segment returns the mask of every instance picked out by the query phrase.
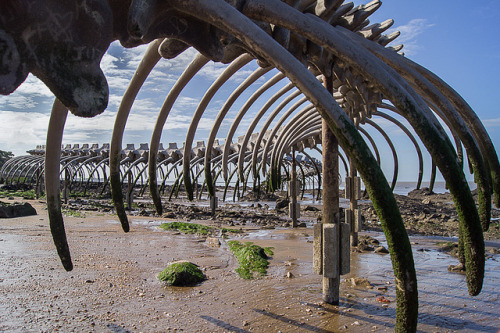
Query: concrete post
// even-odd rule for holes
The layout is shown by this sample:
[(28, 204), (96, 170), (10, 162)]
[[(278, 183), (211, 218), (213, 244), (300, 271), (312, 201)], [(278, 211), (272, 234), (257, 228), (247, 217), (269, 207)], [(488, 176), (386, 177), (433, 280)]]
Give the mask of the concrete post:
[(218, 208), (218, 197), (217, 199), (216, 195), (214, 195), (210, 197), (210, 205), (212, 217), (215, 217), (216, 211), (217, 206)]
[[(210, 205), (212, 217), (215, 217), (216, 211), (217, 206), (218, 208), (218, 198), (216, 195), (216, 187), (214, 183), (214, 195), (210, 196)], [(212, 179), (215, 179), (215, 171), (212, 171)]]
[(351, 224), (350, 240), (352, 246), (358, 246), (358, 234), (360, 227), (360, 213), (358, 207), (358, 202), (360, 191), (360, 179), (357, 175), (357, 170), (351, 160), (350, 162), (350, 178), (349, 176), (350, 184), (350, 210), (350, 220), (345, 222)]
[(290, 184), (290, 206), (289, 208), (290, 216), (292, 220), (292, 227), (295, 228), (298, 226), (297, 218), (298, 220), (297, 211), (297, 179), (296, 166), (295, 151), (292, 147), (292, 156)]
[(39, 199), (41, 191), (41, 189), (40, 182), (41, 184), (40, 177), (40, 171), (41, 170), (37, 169), (35, 176), (36, 181), (35, 190), (36, 199)]
[(69, 185), (69, 173), (67, 168), (65, 169), (64, 178), (64, 188), (63, 192), (64, 202), (66, 204), (68, 203), (69, 191), (68, 187)]
[(128, 179), (127, 194), (126, 199), (127, 203), (127, 207), (129, 211), (132, 211), (133, 193), (132, 182), (133, 182), (132, 178), (132, 172), (130, 172), (129, 171), (127, 181)]
[[(323, 169), (323, 205), (322, 212), (323, 234), (323, 299), (326, 303), (338, 305), (339, 301), (340, 275), (340, 237), (339, 214), (339, 192), (338, 169), (338, 140), (323, 119), (322, 126)], [(326, 89), (331, 93), (333, 93), (332, 77), (324, 77), (325, 85)]]

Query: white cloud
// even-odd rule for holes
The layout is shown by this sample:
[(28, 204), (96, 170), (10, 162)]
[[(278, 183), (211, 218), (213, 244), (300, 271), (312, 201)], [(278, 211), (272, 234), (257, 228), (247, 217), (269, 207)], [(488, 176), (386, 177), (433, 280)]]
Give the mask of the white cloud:
[(493, 128), (500, 127), (500, 118), (494, 118), (490, 119), (486, 119), (482, 120), (482, 122), (486, 128)]
[(36, 145), (45, 144), (49, 118), (49, 114), (34, 112), (22, 112), (0, 111), (0, 150), (11, 151), (16, 155), (25, 155), (27, 150), (34, 149)]
[(52, 98), (53, 96), (52, 92), (45, 86), (45, 84), (36, 77), (31, 74), (30, 74), (25, 81), (16, 91), (19, 94), (31, 94), (39, 96), (48, 97)]
[(0, 109), (5, 110), (11, 110), (18, 109), (23, 111), (37, 108), (41, 103), (48, 102), (51, 104), (54, 98), (52, 92), (46, 87), (44, 83), (34, 76), (30, 74), (25, 81), (15, 92), (8, 96), (4, 96), (0, 97)]
[(407, 25), (402, 25), (389, 30), (388, 33), (391, 33), (395, 31), (400, 31), (401, 35), (393, 42), (396, 44), (403, 44), (404, 46), (403, 51), (407, 56), (416, 54), (420, 48), (418, 41), (418, 36), (425, 32), (427, 30), (436, 24), (429, 23), (427, 19), (413, 19), (406, 24)]

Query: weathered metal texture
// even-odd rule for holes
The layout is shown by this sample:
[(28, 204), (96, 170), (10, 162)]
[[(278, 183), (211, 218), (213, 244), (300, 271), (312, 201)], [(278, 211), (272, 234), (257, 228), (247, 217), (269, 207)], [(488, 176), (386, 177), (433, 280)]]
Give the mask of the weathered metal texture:
[[(217, 115), (213, 126), (210, 132), (209, 137), (207, 141), (207, 146), (211, 146), (215, 139), (218, 131), (223, 120), (238, 97), (252, 84), (259, 78), (266, 73), (272, 69), (269, 67), (267, 68), (261, 68), (255, 71), (237, 87), (225, 102), (223, 106)], [(214, 189), (213, 182), (211, 178), (211, 167), (210, 169), (211, 154), (207, 154), (205, 160), (205, 177), (207, 180), (207, 186), (210, 194), (214, 196)], [(228, 154), (226, 148), (230, 149), (231, 142), (225, 141), (224, 146), (224, 156)], [(225, 180), (227, 180), (227, 168), (223, 174)], [(223, 162), (222, 165), (223, 166), (228, 164)]]
[(423, 175), (423, 168), (424, 166), (422, 152), (415, 138), (411, 132), (400, 122), (394, 118), (378, 110), (377, 111), (374, 115), (379, 116), (390, 121), (399, 127), (409, 138), (412, 142), (415, 148), (418, 157), (419, 163), (419, 171), (417, 179), (416, 189), (420, 189), (422, 181)]
[(123, 197), (119, 172), (120, 156), (123, 134), (130, 110), (135, 99), (142, 85), (146, 79), (149, 73), (160, 59), (157, 49), (160, 41), (157, 40), (149, 46), (145, 56), (140, 63), (135, 75), (132, 79), (126, 92), (122, 99), (120, 106), (118, 110), (111, 140), (110, 153), (110, 183), (114, 205), (124, 231), (129, 232), (129, 225), (125, 210), (123, 203)]
[[(385, 47), (399, 34), (381, 35), (393, 21), (369, 25), (367, 18), (381, 5), (380, 0), (357, 6), (341, 1), (214, 0), (209, 2), (200, 0), (167, 1), (143, 0), (117, 1), (93, 0), (83, 6), (76, 0), (68, 1), (62, 6), (53, 0), (28, 0), (29, 6), (15, 6), (9, 1), (0, 3), (0, 43), (2, 47), (0, 93), (7, 94), (15, 90), (30, 71), (40, 77), (64, 105), (77, 115), (94, 116), (106, 108), (108, 91), (99, 63), (110, 42), (117, 38), (126, 48), (153, 41), (120, 106), (109, 153), (110, 179), (115, 206), (124, 230), (129, 230), (121, 189), (120, 166), (129, 167), (141, 177), (144, 167), (137, 167), (146, 157), (137, 157), (134, 152), (121, 149), (124, 126), (137, 92), (160, 57), (171, 58), (193, 45), (206, 59), (228, 63), (247, 52), (266, 68), (254, 75), (255, 80), (274, 66), (295, 85), (313, 106), (298, 111), (280, 133), (277, 128), (266, 138), (269, 121), (258, 136), (252, 153), (245, 152), (251, 129), (239, 145), (230, 143), (247, 110), (241, 110), (227, 137), (220, 162), (226, 183), (229, 178), (229, 160), (239, 164), (237, 184), (246, 183), (245, 170), (252, 166), (253, 179), (267, 176), (268, 151), (272, 148), (270, 172), (277, 175), (281, 167), (281, 159), (292, 146), (300, 147), (318, 133), (312, 128), (305, 134), (300, 119), (313, 128), (318, 122), (318, 114), (335, 135), (353, 167), (359, 171), (384, 228), (396, 277), (398, 302), (396, 331), (415, 331), (417, 316), (417, 286), (410, 245), (395, 201), (386, 180), (357, 128), (368, 122), (383, 99), (389, 100), (396, 111), (408, 120), (441, 171), (455, 200), (460, 220), (460, 246), (466, 267), (469, 293), (475, 295), (480, 292), (484, 273), (484, 244), (481, 228), (488, 229), (491, 187), (496, 194), (495, 203), (500, 204), (500, 166), (493, 144), (478, 118), (464, 100), (445, 83), (427, 70), (396, 53), (403, 46)], [(47, 145), (45, 169), (49, 212), (56, 246), (66, 269), (71, 267), (59, 203), (59, 163), (60, 145), (66, 112), (61, 103), (55, 102)], [(209, 194), (214, 195), (211, 161), (215, 137), (230, 105), (253, 81), (248, 79), (228, 100), (219, 114), (206, 146), (210, 153), (198, 148), (195, 155), (190, 144), (184, 148), (184, 172), (187, 182), (196, 164), (203, 160)], [(462, 142), (466, 148), (478, 184), (480, 205), (478, 214), (458, 158)], [(162, 128), (168, 114), (167, 110), (157, 122), (149, 156), (149, 177), (156, 181), (157, 163), (163, 157), (157, 153)], [(77, 175), (84, 169), (77, 164), (92, 160), (69, 156), (60, 160), (68, 172)], [(13, 175), (40, 168), (19, 165), (34, 160), (18, 159), (2, 169)], [(210, 96), (209, 91), (194, 118), (188, 137), (190, 141)], [(325, 91), (316, 78), (319, 73), (332, 78), (334, 93)], [(433, 113), (441, 117), (450, 128), (457, 147), (453, 145)], [(157, 210), (161, 211), (157, 182), (150, 182)], [(38, 38), (24, 39), (20, 36), (27, 27), (36, 32)], [(176, 173), (181, 158), (169, 156), (172, 169)], [(62, 23), (68, 28), (63, 35), (54, 30)], [(67, 12), (76, 13), (70, 20), (61, 21)], [(92, 174), (104, 162), (105, 158), (92, 167)], [(277, 112), (267, 119), (275, 118), (286, 103)], [(291, 116), (298, 105), (280, 123)], [(259, 120), (266, 111), (258, 112)], [(262, 140), (267, 140), (262, 150)], [(272, 80), (264, 84), (271, 86)]]
[(49, 216), (51, 233), (59, 256), (63, 265), (66, 270), (72, 270), (73, 266), (67, 241), (61, 209), (59, 186), (60, 187), (59, 176), (62, 136), (64, 126), (66, 119), (68, 110), (57, 98), (53, 106), (48, 129), (47, 144), (47, 148), (45, 156), (45, 187), (47, 199), (47, 208)]
[(149, 161), (149, 168), (148, 168), (150, 183), (150, 191), (157, 213), (161, 215), (162, 211), (161, 199), (158, 190), (156, 175), (157, 170), (156, 166), (157, 156), (157, 151), (160, 143), (162, 131), (165, 123), (166, 123), (168, 116), (176, 100), (181, 92), (187, 84), (202, 67), (208, 62), (209, 59), (200, 54), (196, 57), (186, 69), (176, 83), (172, 88), (166, 98), (160, 110), (151, 139), (151, 149)]
[[(185, 143), (186, 147), (191, 147), (198, 124), (204, 112), (210, 101), (222, 85), (237, 71), (253, 59), (245, 54), (231, 63), (226, 69), (211, 86), (207, 91), (201, 100), (194, 114), (189, 128), (187, 134)], [(192, 199), (192, 188), (188, 170), (188, 158), (185, 152), (183, 165), (184, 173), (184, 184), (189, 198)], [(227, 139), (226, 139), (226, 143), (232, 141)], [(224, 148), (224, 153), (226, 153), (226, 148)]]

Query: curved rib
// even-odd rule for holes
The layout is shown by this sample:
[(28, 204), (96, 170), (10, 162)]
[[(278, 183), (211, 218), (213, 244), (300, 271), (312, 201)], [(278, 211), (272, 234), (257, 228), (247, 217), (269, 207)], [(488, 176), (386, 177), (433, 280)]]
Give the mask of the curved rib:
[[(399, 110), (403, 112), (435, 160), (448, 184), (454, 199), (459, 217), (461, 228), (466, 235), (464, 239), (469, 245), (465, 252), (468, 288), (471, 295), (476, 295), (481, 291), (484, 274), (484, 242), (478, 213), (470, 190), (458, 162), (453, 148), (440, 124), (422, 100), (407, 83), (392, 69), (372, 54), (345, 37), (337, 28), (333, 27), (322, 21), (307, 17), (278, 1), (248, 0), (243, 10), (245, 14), (254, 19), (275, 23), (298, 33), (316, 43), (323, 46), (341, 60), (349, 64), (377, 87)], [(403, 252), (410, 253), (411, 247), (405, 236), (405, 250), (401, 252), (402, 258), (390, 257), (396, 261), (403, 262), (411, 259)], [(412, 302), (417, 302), (416, 293), (404, 294), (409, 292), (407, 287), (396, 296), (401, 300), (411, 297)], [(411, 318), (416, 321), (416, 314), (397, 315), (400, 318)], [(395, 246), (393, 238), (389, 235), (388, 240), (391, 248)], [(339, 136), (339, 142), (346, 148), (348, 143)], [(303, 91), (309, 90), (312, 86), (310, 81), (309, 86), (303, 87)], [(402, 228), (402, 222), (400, 226), (393, 226), (387, 229)], [(280, 63), (275, 65), (283, 67), (289, 64)], [(411, 271), (414, 277), (414, 270), (408, 267)], [(344, 150), (352, 153), (353, 149)], [(362, 176), (364, 172), (358, 167)], [(390, 229), (387, 234), (394, 233)], [(410, 284), (416, 287), (416, 282)], [(410, 325), (415, 328), (416, 323)], [(374, 207), (379, 204), (374, 202)], [(361, 160), (356, 164), (362, 164)]]
[[(217, 79), (212, 84), (200, 101), (196, 110), (193, 116), (186, 136), (183, 166), (184, 174), (184, 186), (189, 200), (193, 200), (193, 190), (190, 175), (188, 171), (189, 163), (188, 164), (190, 158), (188, 150), (190, 150), (193, 142), (196, 130), (200, 120), (210, 101), (223, 84), (228, 80), (240, 69), (251, 61), (253, 57), (247, 54), (244, 54), (231, 63)], [(206, 154), (212, 154), (212, 146), (207, 146), (206, 150)]]
[[(217, 115), (209, 135), (207, 142), (207, 147), (212, 147), (219, 128), (224, 118), (231, 107), (239, 96), (252, 84), (259, 78), (266, 73), (270, 71), (273, 67), (268, 67), (266, 68), (260, 68), (255, 71), (243, 82), (238, 86), (234, 92), (230, 95)], [(211, 167), (210, 163), (211, 159), (211, 154), (205, 154), (205, 177), (207, 181), (207, 188), (211, 196), (215, 194), (211, 172)], [(230, 145), (231, 143), (225, 142), (225, 144)]]
[(496, 207), (500, 207), (500, 165), (496, 151), (486, 130), (481, 122), (475, 113), (465, 100), (452, 88), (447, 83), (425, 68), (405, 58), (404, 61), (421, 73), (424, 76), (438, 89), (442, 92), (460, 114), (471, 130), (481, 150), (482, 155), (487, 162), (491, 173), (492, 183), (492, 187), (496, 195), (494, 200)]
[(66, 271), (71, 271), (73, 268), (65, 231), (63, 217), (61, 212), (60, 195), (59, 186), (60, 188), (60, 180), (59, 176), (60, 162), (61, 146), (64, 127), (68, 112), (68, 109), (56, 98), (54, 102), (49, 122), (45, 158), (45, 183), (47, 207), (49, 217), (51, 234), (62, 264)]
[[(288, 117), (302, 104), (308, 100), (305, 96), (304, 98), (300, 100), (296, 103), (288, 110), (282, 115), (278, 121), (274, 126), (264, 146), (264, 149), (262, 154), (260, 168), (264, 174), (266, 172), (267, 154), (271, 145), (272, 145), (277, 132)], [(275, 115), (273, 113), (268, 119), (264, 125), (260, 133), (264, 133), (267, 129), (273, 119)], [(299, 113), (304, 113), (309, 111), (313, 109), (315, 105), (308, 105), (299, 111)]]
[(156, 211), (160, 216), (162, 213), (162, 206), (161, 199), (157, 183), (156, 166), (157, 168), (157, 158), (163, 127), (171, 110), (173, 105), (181, 92), (199, 70), (208, 63), (209, 59), (201, 54), (198, 54), (189, 65), (178, 79), (168, 94), (159, 113), (151, 138), (149, 154), (149, 165), (148, 169), (150, 192)]
[(223, 153), (223, 161), (222, 165), (224, 178), (227, 176), (227, 160), (229, 155), (230, 145), (233, 136), (236, 130), (236, 129), (243, 117), (256, 100), (266, 91), (280, 81), (286, 76), (282, 73), (278, 73), (264, 84), (257, 89), (245, 103), (238, 113), (235, 119), (234, 119), (226, 137)]
[[(368, 140), (370, 143), (371, 147), (372, 147), (375, 154), (375, 157), (379, 166), (381, 165), (381, 160), (379, 150), (374, 140), (370, 134), (363, 128), (362, 127), (358, 127), (358, 131), (364, 135)], [(346, 167), (346, 171), (348, 170)]]
[(129, 225), (123, 201), (123, 196), (120, 177), (120, 159), (123, 134), (128, 117), (133, 103), (141, 87), (154, 67), (161, 58), (157, 50), (162, 40), (158, 39), (149, 45), (147, 50), (132, 79), (123, 97), (117, 113), (113, 130), (109, 154), (109, 162), (110, 174), (109, 178), (112, 197), (117, 215), (118, 215), (122, 228), (126, 232), (130, 231)]
[[(275, 108), (262, 127), (260, 131), (257, 139), (255, 142), (255, 147), (260, 148), (262, 140), (270, 124), (274, 119), (282, 110), (285, 106), (302, 93), (298, 90), (291, 94), (286, 98)], [(257, 166), (256, 168), (257, 160), (257, 156), (259, 149), (253, 151), (252, 156), (252, 174), (254, 178), (257, 177)], [(257, 121), (254, 126), (253, 122), (248, 131), (247, 135), (251, 135), (251, 131), (253, 132), (258, 121)], [(296, 103), (300, 102), (297, 107), (308, 100), (306, 98), (302, 98)]]
[(379, 116), (390, 121), (399, 127), (410, 139), (414, 145), (418, 156), (419, 162), (419, 172), (417, 184), (416, 189), (420, 189), (422, 181), (423, 173), (423, 158), (421, 150), (419, 145), (415, 138), (409, 130), (400, 122), (387, 114), (377, 110), (377, 112), (373, 115)]
[[(248, 129), (244, 138), (239, 152), (238, 167), (240, 180), (243, 180), (243, 157), (247, 149), (246, 150), (251, 135), (256, 127), (258, 122), (271, 106), (273, 104), (282, 96), (289, 91), (294, 88), (294, 84), (290, 83), (282, 88), (269, 99), (259, 111), (254, 118)], [(297, 91), (290, 96), (287, 100), (292, 96), (295, 97), (299, 95), (301, 91)]]
[(341, 30), (347, 35), (355, 40), (366, 48), (401, 74), (412, 86), (417, 91), (423, 96), (429, 98), (444, 115), (451, 126), (452, 131), (457, 134), (467, 150), (471, 162), (475, 171), (475, 178), (477, 183), (480, 219), (483, 229), (487, 230), (490, 222), (491, 199), (488, 175), (478, 146), (475, 138), (471, 133), (465, 122), (451, 103), (446, 98), (429, 80), (413, 67), (408, 64), (402, 57), (374, 43), (368, 43), (362, 39), (345, 30)]
[(386, 132), (377, 124), (371, 120), (366, 118), (365, 123), (369, 124), (379, 131), (382, 135), (388, 144), (391, 150), (393, 157), (394, 161), (394, 165), (393, 178), (391, 184), (391, 190), (394, 191), (395, 186), (397, 182), (398, 172), (398, 160), (397, 153), (393, 144)]

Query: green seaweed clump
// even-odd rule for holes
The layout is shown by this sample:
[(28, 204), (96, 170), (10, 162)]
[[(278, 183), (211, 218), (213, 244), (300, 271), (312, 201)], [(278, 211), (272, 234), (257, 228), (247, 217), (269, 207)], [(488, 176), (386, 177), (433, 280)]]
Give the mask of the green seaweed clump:
[(214, 229), (213, 227), (210, 227), (199, 224), (182, 222), (171, 222), (167, 223), (162, 223), (159, 227), (165, 230), (177, 230), (183, 233), (188, 234), (194, 234), (207, 235), (211, 233)]
[(63, 210), (63, 213), (64, 215), (70, 217), (68, 216), (80, 218), (84, 218), (86, 217), (85, 213), (81, 212), (82, 211), (73, 210), (67, 209), (69, 210)]
[(254, 276), (254, 272), (258, 273), (262, 276), (267, 275), (267, 268), (270, 263), (266, 260), (274, 254), (271, 247), (263, 248), (250, 242), (242, 243), (238, 241), (229, 241), (228, 244), (230, 250), (237, 259), (240, 266), (235, 270), (242, 279), (252, 279)]
[(454, 257), (458, 257), (458, 243), (454, 242), (440, 242), (436, 244), (440, 247), (439, 248), (438, 250), (441, 252), (447, 253), (452, 256)]
[(34, 190), (25, 190), (27, 191), (19, 190), (0, 190), (0, 198), (17, 197), (21, 197), (26, 200), (32, 200), (36, 198), (36, 195)]
[(205, 280), (205, 277), (201, 270), (198, 267), (198, 266), (190, 262), (184, 261), (177, 261), (169, 264), (166, 269), (158, 274), (158, 280), (165, 282), (169, 285), (176, 286), (191, 286), (201, 282)]

